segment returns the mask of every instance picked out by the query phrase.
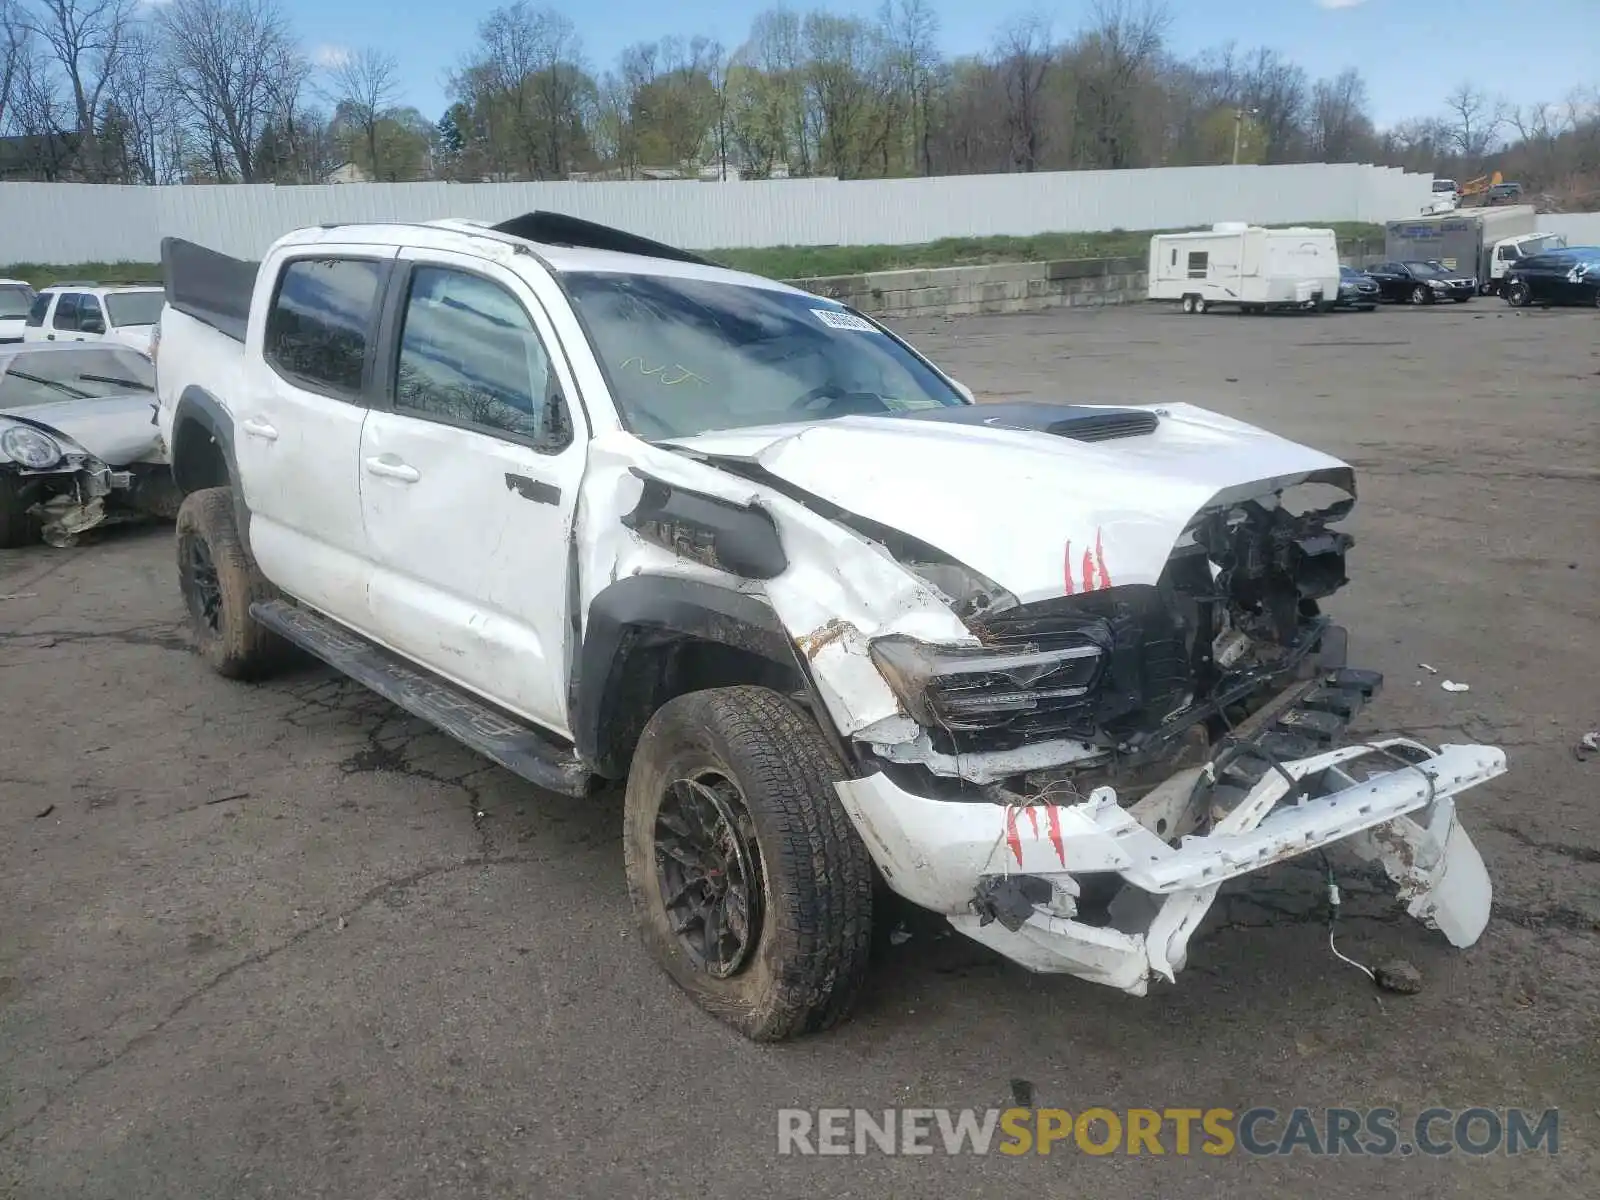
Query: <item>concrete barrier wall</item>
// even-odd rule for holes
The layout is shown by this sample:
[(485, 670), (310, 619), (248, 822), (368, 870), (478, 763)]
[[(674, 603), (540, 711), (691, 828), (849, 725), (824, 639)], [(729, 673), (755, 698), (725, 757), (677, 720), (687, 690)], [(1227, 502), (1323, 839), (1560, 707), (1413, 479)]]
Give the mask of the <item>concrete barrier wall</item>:
[(1145, 300), (1147, 292), (1146, 262), (1141, 257), (1000, 264), (951, 268), (899, 270), (791, 281), (797, 286), (847, 304), (860, 311), (881, 317), (942, 316), (1033, 312), (1060, 307), (1098, 307)]

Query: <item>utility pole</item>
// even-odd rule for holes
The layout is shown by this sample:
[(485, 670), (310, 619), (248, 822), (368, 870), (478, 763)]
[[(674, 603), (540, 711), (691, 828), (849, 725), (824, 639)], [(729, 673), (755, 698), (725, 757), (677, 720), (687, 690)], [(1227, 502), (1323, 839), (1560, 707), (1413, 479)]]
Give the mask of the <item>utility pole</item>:
[(1260, 110), (1256, 108), (1247, 108), (1240, 104), (1235, 110), (1235, 125), (1232, 161), (1233, 165), (1238, 165), (1241, 151), (1243, 121), (1247, 114), (1254, 116)]

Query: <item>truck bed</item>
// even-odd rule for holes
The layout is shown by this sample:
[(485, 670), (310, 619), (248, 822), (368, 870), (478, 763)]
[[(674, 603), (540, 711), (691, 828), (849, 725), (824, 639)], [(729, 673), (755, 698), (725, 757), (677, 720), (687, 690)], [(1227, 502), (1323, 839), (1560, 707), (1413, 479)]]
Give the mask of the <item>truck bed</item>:
[(244, 342), (252, 297), (260, 263), (235, 258), (182, 239), (169, 237), (162, 240), (162, 261), (167, 305), (208, 325), (236, 341)]

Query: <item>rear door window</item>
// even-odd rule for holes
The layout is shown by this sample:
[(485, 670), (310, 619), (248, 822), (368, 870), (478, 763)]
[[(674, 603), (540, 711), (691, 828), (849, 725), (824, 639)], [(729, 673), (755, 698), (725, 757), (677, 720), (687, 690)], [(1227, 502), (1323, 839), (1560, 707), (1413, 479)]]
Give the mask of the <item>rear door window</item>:
[(292, 381), (314, 390), (352, 399), (361, 394), (381, 289), (389, 264), (369, 259), (341, 258), (308, 258), (289, 261), (282, 273), (266, 325), (264, 353), (269, 365)]
[(25, 324), (29, 327), (39, 328), (43, 326), (51, 304), (55, 297), (55, 293), (46, 293), (38, 296), (34, 301), (28, 313)]

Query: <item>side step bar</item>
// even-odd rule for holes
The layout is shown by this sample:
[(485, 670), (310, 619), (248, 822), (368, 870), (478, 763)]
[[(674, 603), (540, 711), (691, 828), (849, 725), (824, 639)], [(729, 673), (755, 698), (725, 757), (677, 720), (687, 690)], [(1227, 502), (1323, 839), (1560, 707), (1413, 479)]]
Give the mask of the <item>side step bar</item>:
[(413, 715), (425, 721), (527, 781), (558, 794), (577, 797), (588, 793), (591, 773), (574, 752), (513, 717), (493, 709), (451, 683), (415, 667), (390, 652), (317, 613), (280, 599), (252, 603), (250, 614), (259, 623)]

